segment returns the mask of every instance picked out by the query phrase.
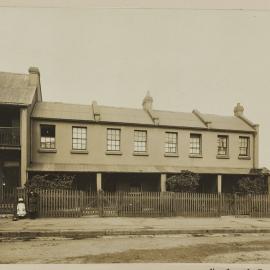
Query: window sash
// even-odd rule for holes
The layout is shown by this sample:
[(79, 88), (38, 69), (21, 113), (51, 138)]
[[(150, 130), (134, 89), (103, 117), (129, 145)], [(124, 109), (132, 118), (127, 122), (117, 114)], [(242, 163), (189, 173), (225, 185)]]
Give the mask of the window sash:
[(249, 137), (239, 137), (239, 156), (249, 156)]
[(85, 127), (72, 127), (72, 149), (75, 150), (86, 150), (87, 140), (87, 128)]
[(107, 129), (107, 150), (110, 151), (120, 151), (120, 129)]
[(218, 155), (224, 155), (224, 156), (228, 155), (228, 136), (218, 136)]
[(40, 125), (40, 148), (43, 149), (55, 149), (55, 125)]
[(147, 131), (139, 130), (135, 130), (134, 133), (134, 151), (137, 152), (146, 152), (147, 150)]
[(200, 155), (201, 153), (201, 135), (199, 134), (191, 134), (190, 137), (190, 144), (189, 151), (190, 149), (190, 154), (195, 154)]
[(177, 133), (175, 132), (166, 132), (165, 139), (165, 153), (177, 153)]

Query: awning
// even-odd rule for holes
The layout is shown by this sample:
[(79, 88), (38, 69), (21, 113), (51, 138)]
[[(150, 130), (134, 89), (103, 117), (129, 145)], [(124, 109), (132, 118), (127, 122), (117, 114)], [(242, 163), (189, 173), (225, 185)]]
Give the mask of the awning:
[(209, 174), (250, 174), (250, 168), (230, 168), (208, 167), (194, 167), (172, 166), (143, 166), (123, 165), (115, 165), (93, 164), (67, 164), (37, 163), (33, 163), (28, 168), (28, 172), (100, 172), (123, 173), (178, 173), (184, 170), (188, 170), (196, 173)]

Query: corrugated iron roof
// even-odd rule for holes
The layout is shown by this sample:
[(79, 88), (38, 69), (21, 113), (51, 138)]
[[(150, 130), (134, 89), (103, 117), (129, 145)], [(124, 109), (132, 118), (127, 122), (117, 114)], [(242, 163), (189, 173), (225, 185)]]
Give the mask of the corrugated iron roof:
[(94, 121), (92, 106), (85, 105), (69, 104), (57, 102), (38, 102), (35, 106), (34, 110), (32, 114), (32, 117), (37, 118), (41, 118), (57, 120), (57, 119), (64, 120), (88, 121)]
[(0, 104), (7, 104), (24, 105), (28, 105), (32, 103), (33, 97), (35, 93), (36, 87), (32, 86), (29, 86), (29, 75), (27, 74), (17, 74), (4, 72), (0, 72)]
[(101, 121), (108, 122), (120, 123), (139, 124), (148, 125), (152, 125), (153, 123), (150, 116), (142, 109), (127, 108), (123, 108), (107, 106), (99, 106), (100, 109)]
[[(33, 118), (60, 120), (87, 121), (95, 121), (94, 119), (92, 105), (82, 105), (51, 102), (38, 102), (32, 114)], [(100, 114), (100, 122), (113, 123), (121, 123), (141, 125), (155, 125), (147, 112), (142, 109), (126, 108), (122, 108), (106, 106), (99, 106)], [(175, 128), (181, 127), (203, 129), (207, 129), (207, 128), (197, 116), (193, 113), (176, 112), (152, 110), (159, 119), (159, 126), (165, 126)], [(255, 132), (253, 128), (240, 119), (234, 116), (222, 116), (207, 114), (201, 114), (207, 119), (211, 122), (209, 129), (225, 130), (251, 132)]]
[(253, 131), (255, 130), (239, 118), (235, 116), (223, 116), (211, 114), (203, 114), (202, 112), (204, 119), (212, 123), (209, 124), (210, 129), (217, 129), (234, 130)]
[(159, 124), (165, 126), (186, 127), (201, 128), (205, 128), (205, 126), (193, 113), (179, 112), (163, 111), (157, 110), (153, 110), (156, 116), (159, 117)]

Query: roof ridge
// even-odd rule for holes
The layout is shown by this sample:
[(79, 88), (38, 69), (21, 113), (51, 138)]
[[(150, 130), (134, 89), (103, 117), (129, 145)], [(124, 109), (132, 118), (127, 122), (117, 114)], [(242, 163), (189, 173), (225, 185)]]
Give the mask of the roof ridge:
[(226, 117), (237, 118), (233, 115), (223, 115), (211, 113), (207, 113), (199, 112), (202, 114), (206, 116), (208, 115), (211, 116), (217, 116)]
[(27, 73), (16, 73), (10, 72), (0, 71), (0, 74), (5, 74), (16, 75), (20, 75), (29, 76), (29, 74)]
[(142, 111), (144, 110), (140, 108), (128, 107), (116, 106), (102, 105), (99, 104), (98, 106), (101, 107), (113, 108), (122, 109), (130, 109)]
[(44, 101), (40, 101), (36, 103), (42, 103), (57, 104), (71, 105), (80, 106), (89, 106), (92, 104), (84, 104), (74, 103), (70, 103), (59, 101), (46, 101), (42, 100)]

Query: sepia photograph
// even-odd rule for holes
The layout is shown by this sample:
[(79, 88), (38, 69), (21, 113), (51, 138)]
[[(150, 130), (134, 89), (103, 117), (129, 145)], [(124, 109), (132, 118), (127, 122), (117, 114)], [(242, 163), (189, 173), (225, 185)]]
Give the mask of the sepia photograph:
[(15, 265), (66, 265), (73, 264), (114, 267), (126, 269), (136, 264), (153, 268), (165, 266), (172, 269), (270, 269), (270, 87), (270, 2), (258, 1), (257, 5), (248, 1), (161, 1), (74, 1), (18, 1), (0, 1), (0, 269)]

